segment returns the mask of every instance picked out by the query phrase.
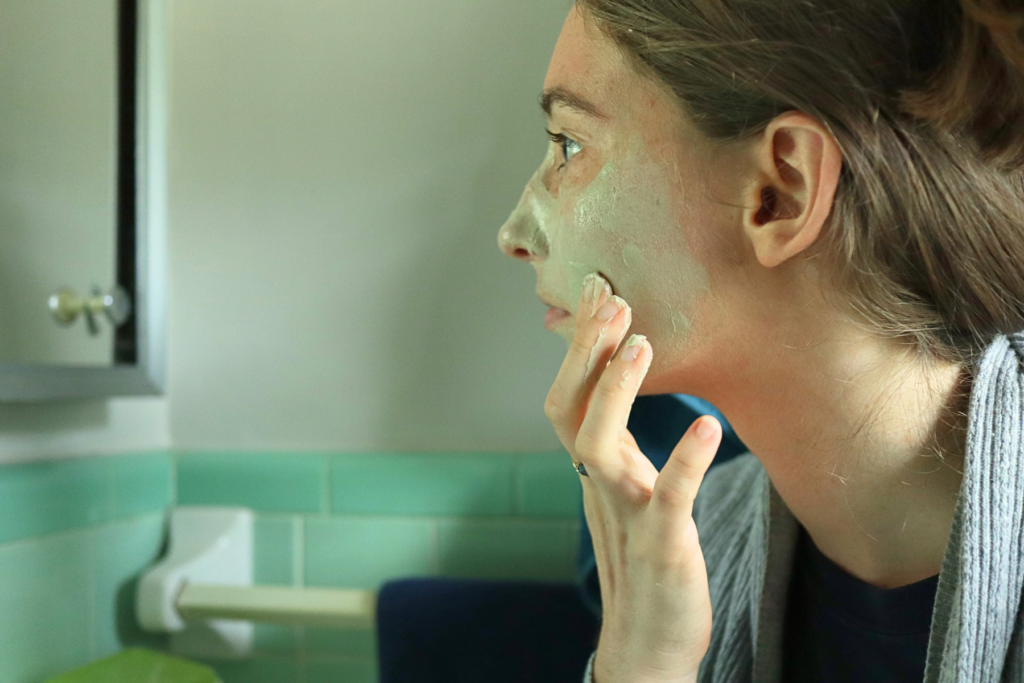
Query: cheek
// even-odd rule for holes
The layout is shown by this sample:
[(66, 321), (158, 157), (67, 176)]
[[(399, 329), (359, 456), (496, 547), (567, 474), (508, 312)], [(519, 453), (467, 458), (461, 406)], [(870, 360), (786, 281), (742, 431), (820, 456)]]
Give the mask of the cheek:
[(693, 328), (696, 302), (709, 293), (709, 278), (700, 253), (704, 247), (698, 243), (710, 216), (708, 207), (702, 202), (697, 191), (686, 191), (696, 183), (673, 180), (665, 169), (646, 158), (618, 167), (609, 165), (575, 204), (573, 223), (580, 252), (585, 253), (612, 279), (618, 294), (628, 302), (633, 310), (632, 332), (648, 336), (657, 358), (678, 358), (687, 348)]
[[(679, 181), (648, 157), (636, 156), (608, 163), (586, 187), (571, 195), (564, 192), (547, 206), (546, 224), (551, 236), (551, 250), (546, 260), (544, 278), (549, 288), (560, 293), (571, 310), (576, 309), (584, 276), (597, 270), (609, 276), (617, 293), (634, 309), (631, 332), (648, 336), (656, 355), (650, 372), (657, 374), (686, 357), (696, 328), (695, 315), (699, 304), (711, 297), (705, 254), (709, 246), (701, 242), (715, 219), (713, 209), (702, 198), (695, 181)], [(559, 331), (567, 342), (572, 340), (573, 325)]]
[(664, 364), (670, 365), (686, 354), (691, 345), (696, 324), (695, 318), (698, 305), (708, 294), (708, 278), (705, 270), (689, 251), (684, 248), (653, 250), (646, 254), (638, 253), (637, 258), (642, 264), (639, 268), (630, 269), (631, 277), (628, 286), (629, 293), (624, 295), (634, 311), (632, 332), (647, 335), (655, 354), (654, 373)]

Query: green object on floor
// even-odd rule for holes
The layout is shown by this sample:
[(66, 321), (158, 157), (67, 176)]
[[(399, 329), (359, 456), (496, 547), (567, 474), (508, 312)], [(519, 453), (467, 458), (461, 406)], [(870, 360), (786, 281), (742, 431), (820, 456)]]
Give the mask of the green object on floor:
[(45, 683), (222, 683), (214, 671), (206, 666), (140, 648), (131, 648), (109, 657), (50, 679)]

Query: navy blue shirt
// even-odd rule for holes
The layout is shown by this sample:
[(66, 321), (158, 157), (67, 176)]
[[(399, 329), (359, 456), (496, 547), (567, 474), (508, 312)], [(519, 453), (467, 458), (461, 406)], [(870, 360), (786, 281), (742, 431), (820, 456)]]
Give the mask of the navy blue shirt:
[(789, 683), (916, 683), (923, 680), (928, 641), (938, 576), (895, 589), (882, 589), (866, 583), (850, 575), (820, 552), (801, 527), (787, 603), (783, 655), (783, 680)]
[[(789, 683), (880, 683), (922, 681), (937, 577), (893, 590), (878, 589), (851, 576), (824, 556), (801, 528), (788, 600), (783, 649), (784, 682)], [(725, 419), (711, 404), (695, 397), (678, 394), (637, 397), (628, 424), (640, 448), (659, 471), (690, 424), (702, 414), (712, 414), (723, 423), (723, 439), (712, 468), (747, 450)], [(578, 563), (580, 596), (597, 617), (601, 614), (600, 591), (591, 539), (586, 523), (582, 523)]]

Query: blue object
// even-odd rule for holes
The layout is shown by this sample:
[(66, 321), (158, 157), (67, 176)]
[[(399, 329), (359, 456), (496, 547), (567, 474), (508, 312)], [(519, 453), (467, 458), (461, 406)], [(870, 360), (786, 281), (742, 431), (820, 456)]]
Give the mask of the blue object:
[(820, 552), (805, 529), (801, 526), (787, 602), (783, 642), (783, 680), (789, 683), (895, 683), (924, 680), (929, 639), (939, 575), (897, 588), (879, 588), (854, 577)]
[[(599, 634), (600, 599), (594, 552), (585, 521), (581, 526), (577, 584), (516, 581), (489, 581), (443, 578), (412, 578), (388, 582), (378, 593), (376, 617), (380, 683), (562, 683), (580, 680)], [(644, 453), (660, 471), (690, 424), (703, 414), (715, 415), (723, 425), (723, 438), (714, 465), (747, 450), (722, 416), (712, 405), (690, 395), (638, 396), (633, 406), (628, 426)]]
[(580, 599), (576, 587), (570, 583), (516, 582), (434, 578), (415, 578), (389, 582), (380, 589), (377, 606), (379, 683), (564, 683), (580, 680), (595, 645), (600, 624)]

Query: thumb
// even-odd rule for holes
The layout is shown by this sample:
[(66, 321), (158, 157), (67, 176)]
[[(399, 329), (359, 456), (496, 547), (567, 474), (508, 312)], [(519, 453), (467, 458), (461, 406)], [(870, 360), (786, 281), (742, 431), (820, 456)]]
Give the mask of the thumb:
[(667, 462), (657, 477), (652, 493), (651, 503), (674, 517), (685, 519), (691, 515), (693, 502), (705, 474), (714, 458), (722, 438), (722, 429), (718, 420), (710, 415), (706, 415), (699, 418), (693, 423), (673, 450)]

